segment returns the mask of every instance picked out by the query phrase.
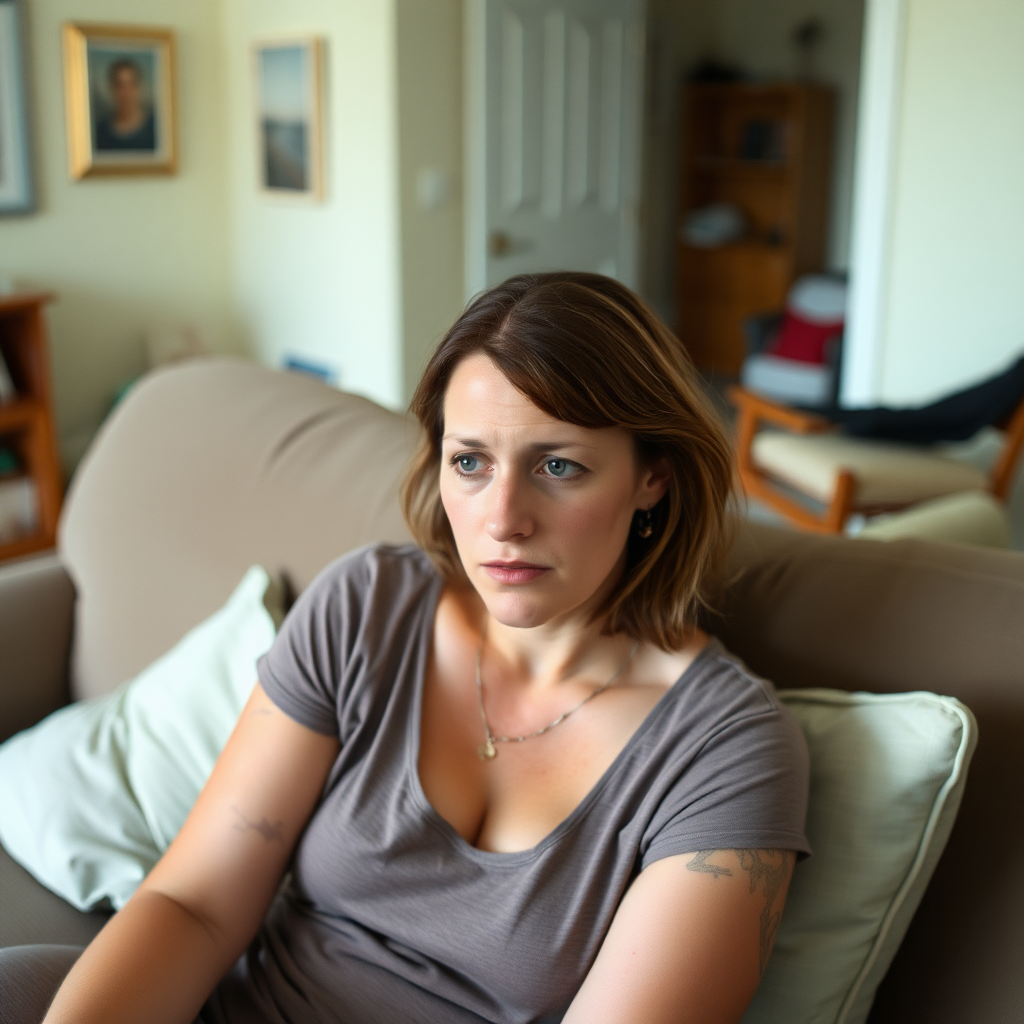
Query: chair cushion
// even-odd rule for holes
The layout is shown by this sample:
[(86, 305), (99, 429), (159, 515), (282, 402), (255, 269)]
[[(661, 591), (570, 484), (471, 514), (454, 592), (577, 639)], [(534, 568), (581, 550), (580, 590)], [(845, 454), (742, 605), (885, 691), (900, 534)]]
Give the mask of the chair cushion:
[(322, 567), (345, 552), (372, 541), (408, 542), (397, 496), (399, 483), (417, 434), (411, 421), (357, 396), (345, 394), (305, 376), (225, 359), (199, 359), (153, 372), (134, 387), (108, 420), (76, 474), (62, 516), (58, 545), (77, 592), (70, 689), (75, 699), (108, 692), (140, 671), (223, 604), (247, 568), (255, 563), (287, 576), (296, 591), (305, 587)]
[(745, 388), (757, 394), (786, 403), (809, 407), (818, 407), (828, 404), (834, 396), (835, 384), (835, 372), (832, 367), (801, 362), (775, 355), (757, 353), (747, 357), (741, 370), (741, 382)]
[(876, 990), (891, 963), (934, 870), (956, 818), (977, 736), (973, 716), (958, 700), (929, 693), (880, 695), (822, 690), (783, 691), (780, 696), (803, 729), (810, 753), (811, 781), (807, 834), (815, 855), (797, 865), (772, 958), (745, 1019), (745, 1024), (864, 1024)]
[(769, 474), (815, 500), (828, 504), (834, 493), (838, 474), (844, 469), (853, 472), (857, 480), (856, 506), (907, 504), (961, 491), (986, 489), (986, 475), (977, 467), (925, 450), (881, 441), (854, 439), (835, 434), (799, 435), (781, 431), (762, 430), (755, 437), (751, 451), (756, 465)]
[(257, 658), (268, 650), (275, 636), (274, 617), (264, 603), (268, 595), (268, 576), (262, 568), (252, 567), (224, 606), (130, 683), (111, 694), (70, 705), (0, 745), (0, 841), (11, 856), (45, 885), (80, 910), (123, 906), (177, 834), (207, 778), (254, 685)]

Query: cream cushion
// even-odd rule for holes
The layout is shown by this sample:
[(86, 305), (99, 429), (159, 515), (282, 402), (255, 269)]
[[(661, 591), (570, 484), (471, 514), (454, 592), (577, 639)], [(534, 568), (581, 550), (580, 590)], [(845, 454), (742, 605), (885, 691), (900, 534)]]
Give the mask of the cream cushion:
[(865, 1024), (878, 986), (899, 947), (949, 837), (960, 804), (978, 729), (970, 711), (956, 699), (923, 692), (884, 695), (810, 689), (782, 691), (780, 696), (803, 729), (810, 755), (811, 783), (806, 832), (814, 855), (796, 866), (774, 951), (743, 1024)]
[(967, 491), (927, 501), (907, 510), (871, 518), (856, 536), (873, 539), (894, 540), (906, 537), (961, 543), (1004, 549), (1011, 547), (1011, 531), (1006, 507), (989, 491)]
[(768, 474), (808, 496), (826, 504), (832, 500), (839, 472), (847, 469), (855, 475), (857, 482), (855, 501), (858, 506), (908, 504), (962, 491), (984, 489), (988, 483), (985, 474), (976, 467), (923, 449), (881, 441), (854, 439), (835, 434), (800, 435), (779, 431), (764, 430), (758, 433), (753, 442), (752, 453), (755, 464)]

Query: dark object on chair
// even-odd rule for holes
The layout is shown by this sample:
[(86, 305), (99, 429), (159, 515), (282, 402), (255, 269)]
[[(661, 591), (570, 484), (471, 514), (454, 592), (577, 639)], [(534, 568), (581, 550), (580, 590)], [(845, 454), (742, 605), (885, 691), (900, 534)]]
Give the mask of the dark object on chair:
[(855, 437), (884, 439), (919, 445), (968, 440), (983, 428), (1007, 421), (1024, 397), (1024, 354), (1007, 369), (975, 386), (954, 393), (926, 406), (906, 408), (879, 407), (855, 409), (831, 408), (820, 410), (821, 414), (838, 425), (844, 434)]

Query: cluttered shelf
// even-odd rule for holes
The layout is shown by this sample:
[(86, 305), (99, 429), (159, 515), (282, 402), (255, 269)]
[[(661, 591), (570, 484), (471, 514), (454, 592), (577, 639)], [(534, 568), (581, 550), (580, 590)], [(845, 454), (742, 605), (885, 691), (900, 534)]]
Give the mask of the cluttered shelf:
[(46, 293), (23, 292), (0, 296), (0, 561), (53, 547), (62, 496), (62, 482), (55, 442), (44, 308), (53, 297)]
[(41, 415), (45, 414), (45, 407), (37, 400), (30, 398), (17, 398), (0, 406), (0, 432), (15, 431), (21, 430), (29, 426)]

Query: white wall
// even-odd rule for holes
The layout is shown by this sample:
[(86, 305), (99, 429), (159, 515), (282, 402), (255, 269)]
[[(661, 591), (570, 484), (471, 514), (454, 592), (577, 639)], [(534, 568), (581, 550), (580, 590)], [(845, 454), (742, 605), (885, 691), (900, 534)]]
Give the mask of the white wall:
[(919, 402), (989, 374), (1024, 350), (1024, 4), (1019, 0), (909, 0), (896, 159), (887, 304), (880, 354), (879, 398), (889, 402)]
[[(402, 321), (404, 400), (409, 400), (430, 353), (460, 311), (464, 302), (462, 170), (462, 0), (397, 0), (397, 33)], [(438, 192), (430, 196), (430, 185), (441, 186)]]
[[(218, 7), (205, 0), (32, 0), (27, 5), (39, 210), (33, 215), (0, 218), (0, 275), (56, 292), (57, 300), (50, 313), (51, 354), (60, 441), (66, 464), (72, 465), (107, 410), (117, 386), (144, 370), (143, 332), (151, 326), (189, 324), (197, 326), (215, 350), (237, 349), (228, 281), (223, 92)], [(180, 166), (177, 176), (69, 180), (66, 155), (60, 29), (65, 20), (151, 24), (175, 29), (178, 48)]]
[[(403, 404), (398, 194), (395, 0), (224, 0), (224, 49), (228, 82), (227, 88), (232, 296), (248, 342), (261, 360), (277, 366), (287, 354), (301, 355), (336, 369), (340, 386), (396, 408)], [(325, 42), (325, 200), (307, 206), (258, 194), (251, 46), (255, 39), (304, 33), (320, 35)]]

